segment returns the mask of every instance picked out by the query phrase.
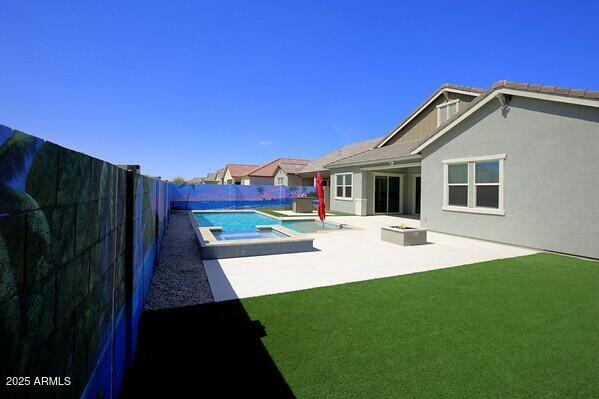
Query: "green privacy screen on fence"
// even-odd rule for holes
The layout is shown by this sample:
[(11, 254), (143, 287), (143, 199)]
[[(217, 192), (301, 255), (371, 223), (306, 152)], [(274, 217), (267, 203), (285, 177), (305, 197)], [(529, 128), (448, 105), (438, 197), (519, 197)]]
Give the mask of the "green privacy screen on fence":
[(29, 387), (30, 392), (56, 391), (62, 397), (117, 397), (122, 387), (125, 370), (132, 362), (136, 346), (138, 325), (169, 215), (169, 190), (166, 182), (134, 173), (106, 162), (0, 125), (0, 376), (46, 376), (70, 378), (70, 385), (59, 387)]

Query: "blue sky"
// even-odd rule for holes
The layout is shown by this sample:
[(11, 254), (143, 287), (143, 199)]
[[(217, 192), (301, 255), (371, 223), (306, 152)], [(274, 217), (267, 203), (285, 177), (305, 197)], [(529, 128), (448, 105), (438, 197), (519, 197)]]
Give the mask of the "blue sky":
[(272, 1), (212, 2), (187, 1), (91, 2), (4, 1), (1, 6), (0, 123), (112, 162), (141, 164), (143, 173), (171, 178), (178, 175), (188, 178), (204, 175), (230, 162), (259, 164), (281, 156), (314, 159), (344, 144), (385, 135), (442, 84), (448, 82), (485, 88), (501, 79), (599, 90), (598, 2), (507, 1), (475, 2)]

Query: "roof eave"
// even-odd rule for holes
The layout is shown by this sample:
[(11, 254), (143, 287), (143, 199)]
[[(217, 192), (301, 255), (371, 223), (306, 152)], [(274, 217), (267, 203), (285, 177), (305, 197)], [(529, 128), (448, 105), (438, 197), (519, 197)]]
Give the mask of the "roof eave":
[(421, 158), (421, 154), (407, 154), (401, 156), (395, 157), (383, 158), (375, 160), (367, 161), (360, 161), (348, 163), (338, 164), (339, 165), (330, 164), (326, 165), (328, 170), (332, 169), (336, 169), (346, 167), (358, 166), (379, 164), (381, 163), (390, 162), (405, 161), (417, 159)]

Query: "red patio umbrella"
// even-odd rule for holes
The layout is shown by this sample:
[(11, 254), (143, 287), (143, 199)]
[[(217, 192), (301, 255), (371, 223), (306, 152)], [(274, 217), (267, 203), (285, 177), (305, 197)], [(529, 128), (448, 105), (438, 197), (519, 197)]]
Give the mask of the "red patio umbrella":
[(316, 181), (317, 191), (319, 203), (318, 210), (318, 215), (324, 226), (324, 222), (326, 215), (326, 206), (324, 192), (323, 179), (319, 172)]

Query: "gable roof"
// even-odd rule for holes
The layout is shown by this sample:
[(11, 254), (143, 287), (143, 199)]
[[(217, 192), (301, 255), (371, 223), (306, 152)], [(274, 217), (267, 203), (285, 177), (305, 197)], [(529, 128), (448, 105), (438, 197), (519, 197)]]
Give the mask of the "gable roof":
[(345, 159), (369, 150), (382, 140), (382, 136), (377, 138), (352, 144), (350, 144), (335, 150), (311, 162), (302, 169), (300, 173), (313, 173), (327, 170), (326, 165)]
[(486, 91), (484, 89), (462, 86), (447, 83), (443, 85), (436, 91), (423, 103), (411, 114), (377, 144), (376, 147), (382, 147), (392, 138), (400, 132), (403, 128), (423, 111), (440, 96), (447, 92), (470, 95), (475, 97), (480, 95)]
[(276, 173), (278, 167), (282, 164), (286, 165), (291, 168), (291, 165), (298, 165), (302, 168), (306, 166), (310, 161), (306, 160), (299, 159), (283, 158), (278, 158), (264, 165), (257, 167), (252, 170), (248, 171), (244, 176), (265, 177), (273, 177)]
[(304, 167), (310, 162), (306, 161), (305, 163), (290, 163), (282, 162), (278, 165), (278, 169), (280, 169), (287, 174), (291, 174), (295, 175), (299, 174)]
[(227, 164), (225, 168), (226, 171), (228, 169), (232, 177), (241, 177), (247, 175), (247, 173), (257, 167), (259, 166), (257, 165), (243, 164)]
[(216, 181), (217, 179), (216, 173), (212, 172), (210, 173), (208, 173), (206, 179), (205, 177), (205, 181)]
[(191, 184), (202, 184), (206, 178), (204, 177), (194, 177), (188, 182)]
[(490, 89), (470, 103), (469, 107), (459, 112), (451, 118), (443, 125), (434, 130), (428, 137), (423, 140), (421, 144), (412, 150), (411, 154), (417, 154), (478, 110), (487, 103), (499, 96), (501, 102), (505, 101), (503, 96), (510, 96), (514, 95), (519, 96), (539, 99), (549, 101), (553, 101), (595, 107), (599, 107), (599, 91), (594, 91), (547, 86), (535, 84), (511, 82), (503, 80), (496, 83)]

